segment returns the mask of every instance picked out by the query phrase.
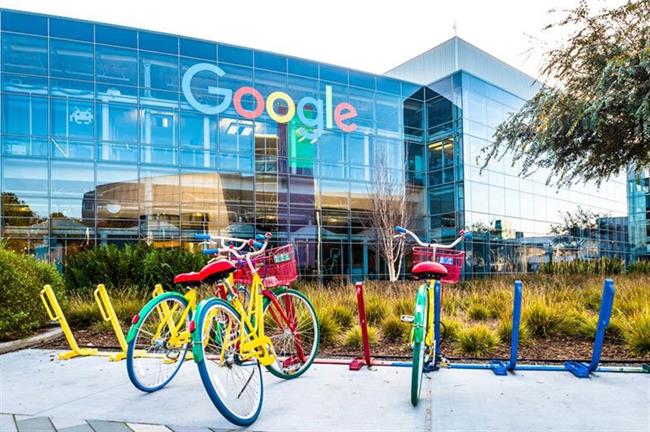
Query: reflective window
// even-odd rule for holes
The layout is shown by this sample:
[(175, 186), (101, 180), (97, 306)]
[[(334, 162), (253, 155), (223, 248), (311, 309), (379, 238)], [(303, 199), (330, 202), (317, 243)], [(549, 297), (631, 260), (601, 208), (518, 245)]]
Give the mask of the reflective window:
[(179, 79), (178, 70), (178, 58), (175, 56), (142, 52), (140, 54), (140, 86), (145, 89), (151, 88), (172, 91), (178, 91), (178, 83)]
[(140, 31), (139, 34), (139, 48), (143, 50), (162, 52), (172, 54), (177, 54), (178, 50), (178, 38), (174, 36)]
[(309, 77), (318, 78), (318, 64), (310, 61), (289, 57), (288, 60), (288, 73), (298, 75)]
[(135, 50), (97, 45), (96, 50), (96, 79), (99, 81), (113, 83), (120, 85), (135, 86), (138, 84), (137, 63), (137, 55)]
[(23, 94), (42, 95), (48, 95), (48, 81), (46, 77), (34, 76), (19, 74), (6, 74), (2, 74), (2, 91), (7, 92)]
[[(5, 72), (13, 72), (40, 75), (48, 75), (48, 56), (47, 39), (40, 37), (2, 33), (2, 70)], [(3, 12), (3, 21), (6, 14), (6, 12)]]
[(50, 76), (57, 77), (87, 80), (92, 81), (94, 76), (93, 72), (94, 68), (94, 49), (92, 44), (78, 42), (50, 39)]
[(95, 36), (97, 44), (103, 44), (121, 46), (133, 48), (137, 48), (137, 32), (133, 30), (105, 25), (97, 24), (95, 26)]
[(82, 196), (86, 193), (92, 193), (94, 189), (94, 168), (93, 163), (81, 162), (52, 161), (51, 168), (51, 191), (53, 195), (62, 196)]
[(254, 64), (256, 68), (266, 69), (273, 70), (281, 72), (287, 72), (287, 58), (283, 56), (275, 54), (264, 52), (254, 52)]
[(217, 49), (216, 44), (198, 40), (183, 38), (179, 38), (180, 55), (209, 60), (217, 60)]
[(225, 45), (218, 45), (218, 58), (219, 62), (223, 62), (242, 65), (247, 66), (253, 66), (253, 50), (248, 49)]
[(19, 13), (18, 12), (2, 11), (2, 30), (24, 33), (37, 34), (46, 36), (47, 34), (48, 26), (47, 17), (43, 16)]
[(98, 116), (97, 135), (98, 139), (105, 141), (111, 141), (134, 142), (138, 140), (138, 111), (136, 107), (128, 105), (123, 105), (115, 103), (97, 103), (97, 110)]
[(59, 18), (50, 18), (50, 36), (68, 39), (72, 39), (90, 42), (93, 42), (93, 38), (94, 28), (93, 24), (79, 21)]
[(146, 108), (142, 110), (141, 133), (141, 142), (144, 144), (149, 144), (160, 147), (173, 147), (177, 146), (178, 140), (178, 132), (177, 115), (174, 111), (166, 110), (154, 110)]
[(19, 194), (46, 195), (49, 188), (48, 183), (48, 172), (46, 160), (30, 159), (29, 161), (25, 159), (16, 159), (4, 157), (2, 163), (2, 174), (3, 180), (2, 185), (3, 191)]
[(44, 136), (48, 134), (48, 102), (46, 98), (33, 96), (23, 96), (8, 94), (2, 95), (2, 132), (6, 134), (37, 135)]
[(66, 140), (79, 138), (90, 139), (94, 139), (95, 119), (94, 106), (92, 102), (70, 99), (53, 99), (49, 102), (51, 103), (52, 123), (52, 134), (58, 139)]
[(45, 157), (48, 155), (47, 140), (45, 137), (39, 138), (28, 136), (11, 136), (5, 135), (2, 139), (2, 154), (12, 156), (37, 156)]

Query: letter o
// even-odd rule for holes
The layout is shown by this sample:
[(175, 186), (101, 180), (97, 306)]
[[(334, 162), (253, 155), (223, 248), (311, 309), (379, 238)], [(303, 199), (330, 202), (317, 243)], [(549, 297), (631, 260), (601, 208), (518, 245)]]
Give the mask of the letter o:
[[(295, 113), (295, 106), (294, 102), (289, 95), (283, 92), (277, 91), (270, 94), (267, 99), (266, 104), (266, 108), (267, 112), (271, 118), (275, 121), (279, 123), (288, 123), (293, 117)], [(285, 101), (288, 109), (286, 114), (281, 115), (276, 112), (274, 108), (275, 101), (280, 99)]]
[[(233, 99), (233, 104), (235, 109), (238, 114), (247, 119), (254, 119), (260, 116), (264, 109), (264, 100), (262, 95), (259, 91), (252, 87), (245, 86), (238, 89), (235, 93)], [(255, 99), (256, 103), (255, 109), (251, 111), (243, 108), (242, 103), (242, 97), (247, 94), (251, 95)]]

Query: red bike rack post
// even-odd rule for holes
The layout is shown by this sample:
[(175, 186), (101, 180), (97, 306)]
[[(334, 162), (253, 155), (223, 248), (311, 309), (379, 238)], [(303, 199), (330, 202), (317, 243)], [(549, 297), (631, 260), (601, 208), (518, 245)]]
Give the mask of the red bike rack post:
[(355, 283), (358, 306), (359, 318), (362, 337), (362, 341), (364, 353), (364, 356), (355, 358), (350, 362), (349, 367), (350, 370), (360, 370), (364, 364), (370, 368), (372, 365), (372, 359), (370, 355), (370, 350), (368, 336), (367, 324), (365, 312), (365, 306), (363, 294), (363, 286), (362, 282)]

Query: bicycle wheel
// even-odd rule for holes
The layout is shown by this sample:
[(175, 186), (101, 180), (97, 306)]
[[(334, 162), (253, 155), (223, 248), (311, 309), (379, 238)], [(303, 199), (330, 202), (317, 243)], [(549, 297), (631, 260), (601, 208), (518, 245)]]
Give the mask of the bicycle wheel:
[(273, 291), (273, 296), (265, 296), (264, 319), (264, 333), (272, 340), (276, 361), (266, 368), (272, 374), (283, 379), (292, 379), (298, 377), (307, 371), (313, 362), (318, 352), (320, 331), (319, 323), (313, 306), (306, 296), (300, 292), (285, 287)]
[(153, 392), (161, 389), (172, 380), (180, 368), (185, 358), (189, 342), (181, 345), (170, 340), (172, 336), (187, 329), (191, 318), (189, 313), (177, 333), (176, 329), (187, 306), (187, 301), (180, 293), (165, 293), (154, 298), (145, 305), (138, 315), (139, 319), (130, 329), (127, 339), (128, 347), (126, 361), (128, 376), (135, 387), (145, 392)]
[(428, 311), (427, 290), (426, 286), (421, 286), (418, 291), (416, 302), (413, 326), (413, 356), (412, 365), (411, 388), (411, 402), (413, 406), (417, 406), (420, 397), (425, 360), (426, 350), (427, 322)]
[(244, 331), (239, 315), (232, 306), (220, 299), (212, 298), (202, 302), (197, 309), (196, 329), (193, 338), (193, 352), (204, 387), (214, 405), (225, 418), (236, 425), (245, 426), (252, 424), (257, 418), (261, 410), (263, 395), (263, 383), (260, 364), (256, 358), (242, 359), (239, 348), (241, 331)]

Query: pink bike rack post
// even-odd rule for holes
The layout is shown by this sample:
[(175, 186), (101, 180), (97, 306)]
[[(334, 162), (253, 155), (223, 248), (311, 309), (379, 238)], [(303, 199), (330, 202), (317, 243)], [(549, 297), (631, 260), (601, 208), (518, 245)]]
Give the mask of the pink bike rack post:
[(362, 337), (362, 340), (364, 355), (363, 357), (357, 357), (352, 360), (349, 365), (349, 370), (353, 370), (358, 371), (365, 365), (371, 368), (373, 360), (370, 355), (370, 350), (368, 338), (367, 322), (365, 312), (365, 306), (363, 294), (363, 286), (362, 282), (355, 283), (358, 306), (359, 318)]

